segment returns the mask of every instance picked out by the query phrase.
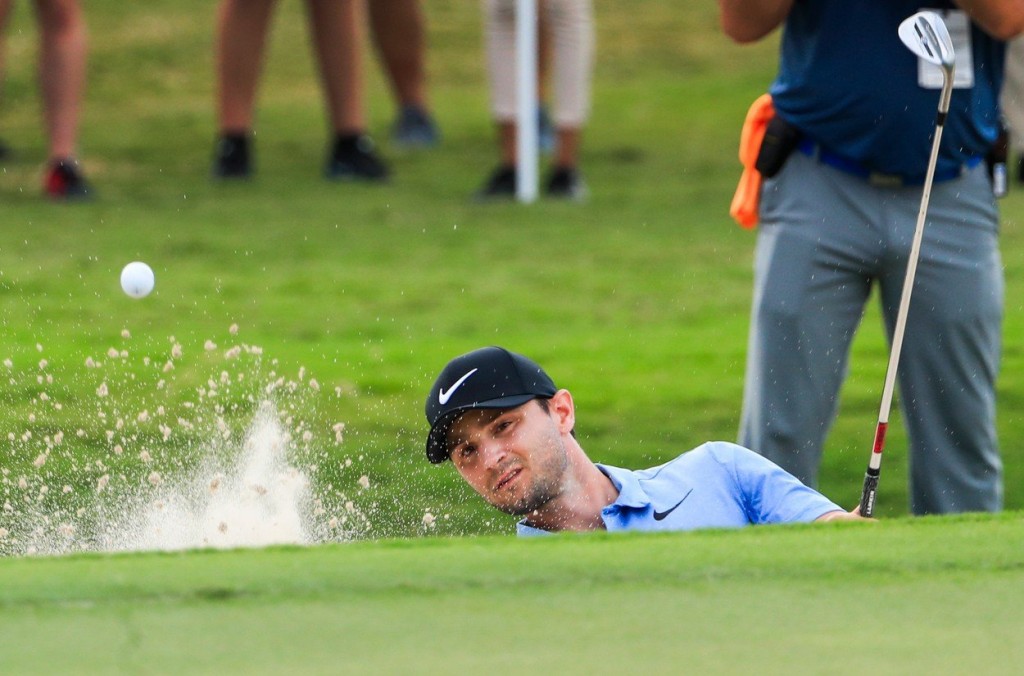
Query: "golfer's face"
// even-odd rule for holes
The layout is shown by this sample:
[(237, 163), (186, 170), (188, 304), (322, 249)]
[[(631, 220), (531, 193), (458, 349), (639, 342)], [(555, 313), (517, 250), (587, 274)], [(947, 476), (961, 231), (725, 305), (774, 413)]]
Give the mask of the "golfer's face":
[(464, 414), (455, 422), (449, 434), (452, 461), (465, 480), (489, 503), (505, 512), (520, 515), (538, 509), (559, 494), (563, 475), (568, 464), (565, 448), (554, 419), (534, 400), (513, 409), (471, 410)]

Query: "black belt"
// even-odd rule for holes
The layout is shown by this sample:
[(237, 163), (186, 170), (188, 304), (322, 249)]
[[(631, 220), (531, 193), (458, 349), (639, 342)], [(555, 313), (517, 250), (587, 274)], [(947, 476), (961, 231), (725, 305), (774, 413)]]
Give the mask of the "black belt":
[[(925, 175), (890, 174), (874, 171), (859, 162), (839, 155), (823, 147), (811, 139), (805, 137), (801, 139), (797, 147), (804, 154), (810, 157), (816, 157), (818, 161), (831, 167), (866, 180), (873, 185), (881, 187), (895, 187), (920, 186), (924, 184)], [(939, 182), (951, 180), (960, 177), (965, 169), (970, 169), (978, 165), (981, 161), (981, 157), (971, 157), (962, 166), (941, 170), (935, 170), (934, 182)]]

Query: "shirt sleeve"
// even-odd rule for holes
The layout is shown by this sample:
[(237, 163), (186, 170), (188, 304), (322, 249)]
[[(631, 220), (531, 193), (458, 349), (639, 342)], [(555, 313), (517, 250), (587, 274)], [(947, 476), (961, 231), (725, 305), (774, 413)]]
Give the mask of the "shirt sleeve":
[(713, 452), (717, 459), (726, 466), (730, 466), (739, 490), (742, 502), (751, 523), (762, 524), (810, 522), (829, 512), (844, 510), (817, 491), (805, 485), (794, 476), (769, 460), (750, 450), (734, 444), (717, 444)]

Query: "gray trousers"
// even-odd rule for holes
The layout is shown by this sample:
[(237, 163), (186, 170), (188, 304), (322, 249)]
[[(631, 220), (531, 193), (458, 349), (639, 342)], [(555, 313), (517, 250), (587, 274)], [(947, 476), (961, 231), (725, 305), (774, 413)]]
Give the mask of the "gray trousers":
[[(756, 250), (754, 299), (739, 442), (776, 462), (810, 486), (816, 485), (823, 443), (836, 412), (838, 392), (846, 373), (850, 346), (873, 284), (878, 282), (886, 327), (891, 341), (922, 193), (922, 187), (879, 187), (823, 164), (797, 150), (776, 177), (765, 182), (760, 207), (761, 221)], [(933, 186), (898, 372), (898, 401), (906, 422), (910, 446), (910, 509), (915, 514), (1000, 510), (1002, 506), (1002, 468), (995, 431), (995, 385), (1000, 355), (1004, 285), (998, 243), (998, 215), (984, 164), (957, 178)], [(865, 420), (864, 463), (868, 460), (874, 420)]]

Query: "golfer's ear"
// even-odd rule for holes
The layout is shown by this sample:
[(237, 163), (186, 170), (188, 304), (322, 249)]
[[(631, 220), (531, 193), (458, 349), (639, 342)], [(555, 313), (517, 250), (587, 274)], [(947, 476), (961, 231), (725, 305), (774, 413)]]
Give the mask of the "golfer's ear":
[(569, 433), (574, 429), (575, 423), (575, 417), (574, 404), (571, 395), (568, 390), (560, 389), (553, 395), (549, 401), (549, 409), (559, 428), (562, 433)]

